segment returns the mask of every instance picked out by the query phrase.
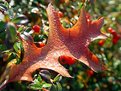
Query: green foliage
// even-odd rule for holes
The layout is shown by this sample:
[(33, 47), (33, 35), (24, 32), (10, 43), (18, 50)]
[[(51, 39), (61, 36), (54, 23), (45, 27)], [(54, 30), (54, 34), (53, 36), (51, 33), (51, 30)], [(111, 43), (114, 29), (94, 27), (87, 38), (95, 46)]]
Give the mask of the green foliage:
[(29, 88), (36, 90), (41, 90), (43, 88), (50, 88), (51, 86), (52, 85), (43, 81), (42, 80), (40, 76), (38, 76), (33, 82), (33, 83), (29, 85)]

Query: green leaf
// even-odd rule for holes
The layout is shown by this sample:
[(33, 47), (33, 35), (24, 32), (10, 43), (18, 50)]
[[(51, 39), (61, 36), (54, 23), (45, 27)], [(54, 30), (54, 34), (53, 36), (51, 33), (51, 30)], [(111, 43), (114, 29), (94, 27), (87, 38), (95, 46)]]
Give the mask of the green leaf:
[(38, 75), (38, 76), (34, 81), (33, 83), (29, 85), (29, 89), (30, 88), (34, 90), (41, 90), (43, 88), (49, 88), (53, 85), (48, 83), (47, 83), (43, 81), (42, 80), (40, 75)]
[(37, 78), (39, 82), (42, 82), (42, 79), (40, 75), (39, 74)]
[(57, 87), (58, 90), (56, 91), (62, 91), (62, 87), (60, 83), (58, 82), (56, 83)]
[(0, 3), (0, 11), (4, 11), (2, 12), (7, 11), (8, 8), (4, 5), (5, 4)]
[(0, 51), (3, 51), (7, 49), (5, 45), (0, 44)]
[(85, 87), (84, 86), (84, 85), (81, 81), (79, 84), (80, 89), (81, 88)]
[(26, 16), (24, 15), (20, 15), (18, 16), (12, 20), (13, 23), (20, 24), (20, 25), (23, 24), (27, 24), (28, 22), (28, 20)]
[(16, 30), (16, 29), (15, 25), (11, 22), (10, 21), (7, 25), (6, 31), (7, 35), (8, 36), (6, 36), (10, 43), (11, 41), (11, 43), (15, 42), (17, 33)]
[(18, 29), (18, 33), (19, 32), (23, 31), (23, 27), (19, 27)]
[(41, 70), (39, 73), (43, 80), (48, 83), (51, 83), (51, 81), (50, 78), (51, 80), (51, 75), (49, 71), (47, 70)]
[(38, 79), (36, 79), (35, 78), (34, 83), (30, 84), (29, 87), (30, 88), (36, 90), (41, 90), (42, 88), (43, 83), (42, 85)]
[(42, 89), (42, 85), (38, 84), (40, 85), (36, 84), (33, 84), (35, 85), (30, 85), (32, 86), (28, 87), (34, 90), (41, 90)]
[(13, 46), (14, 50), (17, 52), (21, 49), (21, 43), (20, 42), (16, 42)]
[(48, 88), (52, 86), (52, 84), (45, 83), (45, 85), (44, 83), (42, 87), (44, 88)]
[(16, 59), (17, 56), (15, 52), (10, 52), (9, 58), (8, 61), (12, 61), (12, 59)]
[(1, 32), (0, 35), (0, 40), (3, 41), (5, 40), (6, 33), (5, 32)]
[(5, 27), (6, 23), (2, 21), (0, 21), (0, 33), (4, 31), (5, 31)]
[(51, 87), (50, 91), (58, 91), (58, 89), (56, 85), (54, 83)]
[(59, 82), (62, 78), (62, 76), (58, 75), (54, 78), (53, 82)]

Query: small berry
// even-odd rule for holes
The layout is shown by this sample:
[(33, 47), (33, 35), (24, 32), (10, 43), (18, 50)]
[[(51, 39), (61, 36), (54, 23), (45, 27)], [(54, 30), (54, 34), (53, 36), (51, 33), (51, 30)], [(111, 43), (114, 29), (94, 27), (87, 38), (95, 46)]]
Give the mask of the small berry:
[(114, 36), (118, 35), (117, 34), (115, 30), (110, 27), (109, 26), (108, 31)]
[(105, 42), (105, 40), (100, 40), (98, 43), (99, 46), (103, 46)]
[(112, 39), (113, 44), (117, 44), (118, 40), (119, 42), (120, 36), (118, 34), (117, 36), (113, 36), (113, 41)]
[(34, 25), (32, 28), (35, 34), (36, 33), (40, 33), (40, 26), (38, 25)]
[(99, 64), (99, 60), (96, 55), (92, 54), (91, 57), (91, 61), (92, 59), (94, 63)]
[(62, 18), (63, 16), (63, 14), (60, 10), (58, 13), (59, 18)]
[(115, 29), (114, 31), (110, 26), (108, 29), (108, 30), (113, 36), (112, 42), (114, 43), (112, 44), (117, 44), (118, 40), (119, 42), (120, 36), (120, 35), (116, 33)]
[(66, 56), (60, 56), (59, 60), (61, 64), (66, 64), (71, 65), (75, 64), (76, 60), (70, 57)]
[(95, 73), (91, 70), (87, 70), (86, 72), (89, 77), (93, 76), (94, 74)]

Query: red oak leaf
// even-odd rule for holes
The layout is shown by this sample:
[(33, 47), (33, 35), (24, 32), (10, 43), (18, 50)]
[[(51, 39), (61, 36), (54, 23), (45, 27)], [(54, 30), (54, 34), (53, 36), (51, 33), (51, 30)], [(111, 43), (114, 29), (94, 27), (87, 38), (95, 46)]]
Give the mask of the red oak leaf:
[(104, 20), (101, 18), (98, 20), (87, 22), (86, 15), (84, 8), (81, 9), (80, 17), (79, 18), (77, 22), (72, 28), (66, 29), (63, 27), (62, 26), (59, 19), (58, 12), (56, 11), (55, 10), (51, 4), (50, 3), (47, 9), (47, 12), (49, 20), (49, 33), (48, 40), (47, 44), (43, 47), (41, 48), (37, 48), (34, 44), (32, 38), (26, 36), (27, 39), (22, 39), (24, 50), (25, 51), (23, 60), (21, 64), (12, 66), (10, 73), (9, 81), (7, 82), (22, 80), (32, 81), (33, 80), (31, 74), (36, 70), (40, 68), (44, 68), (52, 70), (66, 77), (71, 77), (65, 68), (60, 64), (58, 60), (60, 56), (64, 56), (65, 55), (81, 62), (85, 64), (93, 70), (95, 71), (99, 71), (105, 69), (102, 67), (104, 67), (102, 63), (99, 60), (88, 48), (88, 46), (92, 40), (99, 38), (106, 38), (105, 36), (101, 34), (100, 29), (102, 26)]

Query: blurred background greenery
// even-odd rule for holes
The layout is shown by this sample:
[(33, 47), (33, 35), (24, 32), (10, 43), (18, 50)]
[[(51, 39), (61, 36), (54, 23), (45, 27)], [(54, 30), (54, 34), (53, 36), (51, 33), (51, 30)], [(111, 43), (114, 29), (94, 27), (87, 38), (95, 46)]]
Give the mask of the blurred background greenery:
[[(71, 79), (62, 77), (58, 75), (56, 77), (52, 71), (48, 72), (47, 73), (51, 73), (52, 76), (49, 75), (49, 80), (50, 79), (54, 79), (53, 83), (46, 81), (45, 77), (41, 76), (43, 75), (41, 74), (47, 75), (43, 71), (38, 74), (38, 71), (33, 74), (34, 79), (34, 83), (26, 82), (17, 82), (8, 84), (2, 91), (30, 91), (39, 90), (45, 91), (43, 87), (52, 91), (121, 91), (121, 0), (0, 0), (0, 74), (2, 79), (2, 74), (6, 72), (5, 76), (7, 76), (8, 75), (7, 70), (12, 64), (13, 63), (19, 64), (23, 58), (24, 52), (21, 42), (17, 36), (17, 33), (22, 33), (26, 32), (30, 34), (34, 39), (35, 44), (36, 43), (44, 43), (38, 46), (42, 47), (45, 43), (46, 44), (48, 33), (49, 28), (48, 19), (46, 11), (46, 7), (47, 7), (49, 3), (51, 3), (55, 6), (58, 11), (60, 11), (59, 14), (62, 23), (64, 27), (68, 28), (73, 26), (76, 22), (78, 20), (78, 16), (80, 12), (81, 6), (85, 6), (87, 12), (91, 14), (87, 17), (91, 17), (91, 20), (94, 20), (98, 18), (103, 16), (105, 20), (103, 26), (101, 30), (104, 33), (108, 34), (109, 36), (105, 41), (103, 40), (97, 40), (91, 43), (89, 47), (91, 51), (95, 54), (106, 64), (107, 70), (103, 72), (96, 73), (91, 70), (86, 66), (83, 64), (79, 64), (77, 63), (71, 66), (65, 65), (64, 66), (69, 69), (70, 74), (75, 78)], [(36, 25), (40, 28), (40, 32), (35, 33), (35, 30), (33, 33), (34, 28), (31, 28)], [(4, 80), (0, 80), (1, 84)]]

